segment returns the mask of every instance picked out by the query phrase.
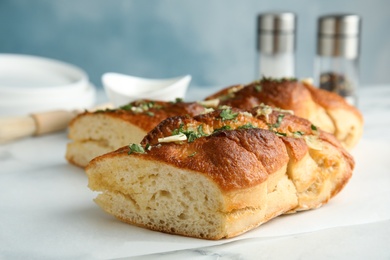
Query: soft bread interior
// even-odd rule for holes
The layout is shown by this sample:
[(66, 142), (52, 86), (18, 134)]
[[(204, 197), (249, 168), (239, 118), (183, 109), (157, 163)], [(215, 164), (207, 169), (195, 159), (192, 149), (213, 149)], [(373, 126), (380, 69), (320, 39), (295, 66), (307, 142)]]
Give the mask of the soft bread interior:
[(67, 144), (66, 153), (66, 159), (71, 163), (80, 167), (85, 167), (92, 159), (96, 157), (112, 151), (115, 149), (108, 145), (107, 146), (107, 141), (87, 140), (85, 141), (74, 141)]
[(336, 127), (333, 120), (332, 119), (324, 108), (316, 104), (316, 108), (310, 112), (309, 116), (306, 118), (310, 121), (315, 125), (320, 128), (324, 131), (331, 133), (333, 133), (336, 131)]
[(340, 109), (328, 109), (327, 112), (332, 119), (335, 125), (335, 131), (329, 133), (334, 133), (335, 137), (349, 150), (353, 148), (358, 142), (363, 134), (362, 119), (356, 115), (346, 110)]
[[(146, 160), (138, 157), (125, 155), (118, 158), (112, 157), (94, 164), (93, 168), (86, 169), (89, 177), (89, 187), (94, 190), (102, 191), (95, 200), (105, 211), (126, 222), (156, 230), (165, 232), (210, 239), (217, 239), (234, 236), (242, 233), (259, 225), (267, 220), (296, 206), (295, 188), (285, 174), (285, 169), (274, 175), (272, 190), (268, 191), (267, 182), (240, 191), (224, 192), (204, 175), (196, 172), (181, 169), (161, 162)], [(251, 198), (252, 204), (234, 201), (236, 196)], [(235, 208), (231, 209), (231, 203), (235, 203)]]
[(131, 123), (118, 117), (110, 116), (109, 114), (99, 113), (90, 113), (77, 118), (70, 126), (68, 136), (72, 141), (67, 146), (66, 154), (65, 156), (68, 161), (80, 167), (85, 167), (89, 162), (89, 161), (98, 156), (112, 151), (129, 143), (139, 143), (145, 135), (146, 131)]

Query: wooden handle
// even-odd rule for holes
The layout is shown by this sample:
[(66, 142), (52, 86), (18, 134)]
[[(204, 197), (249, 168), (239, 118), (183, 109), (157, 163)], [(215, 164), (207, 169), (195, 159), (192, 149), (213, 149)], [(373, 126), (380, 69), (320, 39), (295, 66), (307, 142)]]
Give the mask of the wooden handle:
[(36, 129), (34, 135), (39, 135), (54, 132), (61, 130), (66, 129), (70, 121), (77, 115), (77, 111), (67, 111), (59, 110), (57, 111), (53, 111), (41, 113), (36, 113), (31, 115), (35, 122)]
[[(0, 118), (0, 143), (2, 143), (25, 137), (44, 134), (58, 131), (66, 129), (69, 123), (77, 114), (83, 112), (76, 110), (72, 111), (60, 110), (55, 111), (51, 111), (39, 113), (35, 113), (28, 116), (24, 116), (10, 117)], [(109, 103), (105, 103), (88, 110), (92, 112), (101, 109), (113, 108), (112, 104)]]
[(4, 118), (0, 118), (0, 143), (6, 142), (17, 139), (30, 136), (43, 134), (57, 131), (65, 129), (68, 125), (71, 119), (75, 117), (78, 111), (64, 111), (60, 110), (58, 111), (53, 111), (40, 113), (36, 113), (29, 116), (8, 117)]
[(30, 136), (34, 134), (36, 130), (36, 127), (35, 122), (33, 118), (29, 116), (20, 116), (18, 117), (12, 117), (0, 118), (0, 143), (5, 142), (23, 137)]

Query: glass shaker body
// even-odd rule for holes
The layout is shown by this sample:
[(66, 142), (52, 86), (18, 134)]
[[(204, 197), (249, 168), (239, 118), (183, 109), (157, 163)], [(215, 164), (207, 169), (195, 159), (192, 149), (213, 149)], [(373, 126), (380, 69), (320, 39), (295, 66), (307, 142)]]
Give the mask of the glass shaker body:
[(319, 88), (334, 92), (345, 98), (351, 105), (357, 105), (357, 94), (359, 83), (359, 46), (360, 24), (360, 16), (347, 14), (349, 15), (331, 15), (320, 17), (318, 24), (317, 53), (315, 64), (315, 83)]
[(357, 101), (357, 89), (359, 85), (359, 63), (358, 58), (350, 59), (343, 57), (322, 56), (318, 56), (316, 62), (316, 70), (317, 72), (315, 81), (317, 86), (328, 91), (335, 92), (340, 95), (346, 99), (348, 103), (355, 105)]
[(294, 53), (288, 53), (290, 52), (282, 53), (265, 53), (260, 51), (258, 54), (258, 77), (263, 77), (282, 78), (284, 77), (291, 78), (295, 77), (295, 57)]
[(258, 54), (257, 59), (256, 74), (257, 78), (266, 77), (280, 78), (285, 77), (295, 77), (295, 30), (296, 18), (295, 14), (288, 12), (283, 13), (263, 13), (258, 16), (257, 47)]

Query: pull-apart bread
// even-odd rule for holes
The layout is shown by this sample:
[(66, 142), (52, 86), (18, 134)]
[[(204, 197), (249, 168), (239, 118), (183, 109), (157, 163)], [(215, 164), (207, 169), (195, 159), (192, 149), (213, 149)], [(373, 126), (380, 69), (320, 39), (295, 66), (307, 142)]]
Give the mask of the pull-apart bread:
[(145, 135), (164, 119), (178, 115), (196, 115), (207, 111), (202, 105), (194, 102), (190, 103), (179, 101), (173, 102), (169, 102), (146, 100), (138, 100), (117, 109), (109, 109), (92, 112), (85, 112), (79, 115), (72, 120), (69, 125), (68, 137), (72, 140), (67, 145), (65, 158), (72, 164), (82, 167), (85, 167), (91, 159), (103, 154), (119, 148), (129, 143), (139, 143)]
[(215, 239), (228, 238), (244, 233), (281, 214), (317, 208), (326, 203), (341, 190), (351, 177), (355, 161), (334, 136), (321, 130), (307, 120), (292, 115), (286, 111), (265, 106), (258, 106), (247, 111), (227, 107), (194, 117), (186, 116), (176, 116), (163, 121), (145, 136), (140, 144), (132, 144), (93, 159), (86, 168), (90, 189), (100, 192), (95, 201), (104, 210), (125, 222), (158, 231), (206, 239)]
[(341, 97), (336, 94), (316, 88), (307, 83), (289, 79), (271, 79), (265, 78), (247, 85), (238, 85), (227, 88), (207, 98), (203, 103), (199, 102), (186, 103), (182, 102), (166, 102), (146, 100), (139, 100), (115, 110), (103, 110), (96, 112), (86, 112), (76, 117), (69, 125), (69, 137), (72, 141), (67, 145), (66, 157), (69, 162), (84, 168), (92, 158), (114, 150), (131, 142), (136, 143), (140, 141), (144, 135), (164, 119), (170, 117), (178, 115), (188, 115), (192, 116), (209, 111), (206, 107), (216, 107), (226, 105), (247, 110), (259, 105), (264, 104), (292, 111), (296, 115), (307, 119), (325, 131), (334, 134), (339, 141), (349, 150), (356, 145), (362, 134), (363, 124), (363, 117), (356, 108), (350, 105)]
[(246, 85), (235, 85), (224, 89), (206, 98), (206, 100), (217, 99), (220, 101), (220, 105), (226, 105), (243, 109), (250, 109), (263, 103), (267, 105), (293, 111), (295, 115), (307, 119), (325, 131), (334, 134), (337, 139), (348, 149), (353, 148), (361, 138), (363, 130), (363, 118), (360, 112), (353, 106), (347, 103), (345, 99), (334, 93), (314, 87), (308, 82), (284, 78), (280, 79), (264, 78)]

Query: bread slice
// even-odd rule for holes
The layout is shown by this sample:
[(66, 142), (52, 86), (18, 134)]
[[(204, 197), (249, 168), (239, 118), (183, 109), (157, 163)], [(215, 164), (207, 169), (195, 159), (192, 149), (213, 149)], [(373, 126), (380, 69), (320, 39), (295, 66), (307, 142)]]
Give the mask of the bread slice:
[(140, 145), (125, 146), (115, 151), (93, 159), (86, 168), (90, 189), (101, 192), (95, 200), (102, 209), (125, 222), (163, 232), (207, 239), (218, 239), (236, 236), (254, 228), (281, 214), (316, 208), (327, 202), (341, 190), (351, 177), (354, 166), (354, 160), (333, 136), (322, 131), (306, 120), (275, 109), (270, 111), (268, 106), (254, 108), (248, 112), (237, 109), (228, 108), (193, 117), (178, 116), (164, 120), (144, 137)]
[(81, 167), (85, 167), (91, 159), (114, 150), (130, 143), (137, 143), (141, 141), (144, 136), (160, 122), (164, 119), (176, 115), (188, 115), (192, 116), (207, 111), (202, 105), (194, 102), (188, 103), (180, 101), (176, 102), (167, 102), (147, 100), (139, 100), (117, 109), (109, 109), (92, 112), (85, 112), (79, 115), (70, 122), (68, 129), (68, 136), (71, 141), (67, 145), (65, 158), (71, 163)]
[(298, 81), (294, 79), (281, 78), (283, 79), (264, 78), (246, 85), (236, 85), (228, 87), (206, 98), (206, 100), (219, 99), (221, 105), (225, 105), (248, 110), (255, 106), (262, 104), (293, 111), (295, 115), (307, 119), (324, 131), (334, 134), (339, 141), (348, 149), (352, 149), (358, 142), (362, 136), (363, 128), (363, 119), (362, 115), (357, 108), (347, 103), (345, 99), (338, 95), (315, 87), (306, 81)]

